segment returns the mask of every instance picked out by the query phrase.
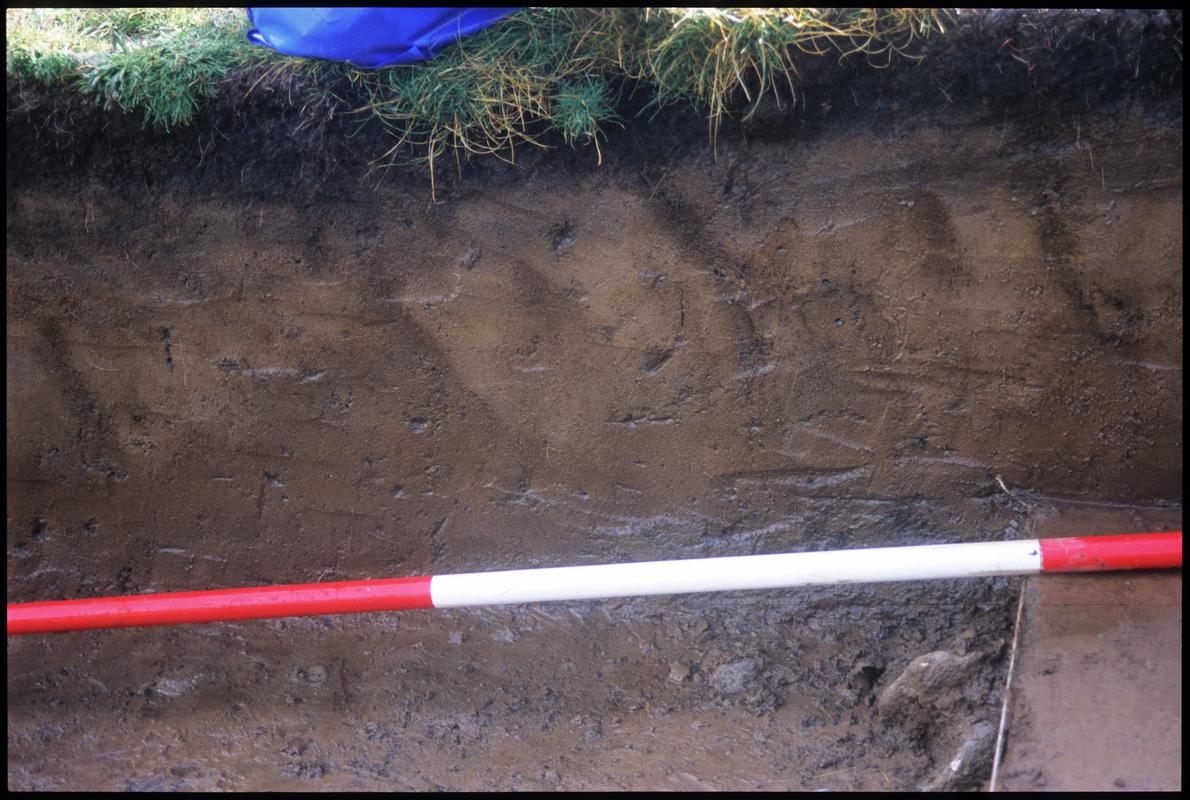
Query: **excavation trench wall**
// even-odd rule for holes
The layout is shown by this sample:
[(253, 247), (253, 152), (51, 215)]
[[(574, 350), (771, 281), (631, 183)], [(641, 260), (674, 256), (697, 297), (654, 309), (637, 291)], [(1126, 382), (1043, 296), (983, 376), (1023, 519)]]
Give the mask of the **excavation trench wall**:
[[(433, 204), (422, 173), (401, 169), (367, 176), (352, 155), (289, 156), (268, 118), (163, 137), (124, 119), (107, 131), (52, 133), (45, 109), (10, 106), (7, 214), (7, 584), (9, 601), (488, 569), (1027, 536), (1037, 516), (1096, 503), (1155, 527), (1180, 514), (1182, 414), (1182, 136), (1178, 98), (1132, 103), (1122, 90), (1107, 103), (947, 108), (943, 98), (830, 121), (830, 101), (722, 135), (713, 158), (701, 122), (677, 114), (660, 133), (614, 137), (598, 169), (581, 156), (526, 156), (520, 167), (470, 166)], [(9, 788), (112, 788), (963, 787), (984, 779), (1018, 584), (994, 580), (278, 622), (24, 638), (9, 643)], [(945, 650), (946, 674), (932, 683), (905, 671), (918, 655)], [(899, 677), (922, 695), (911, 703), (886, 690)]]

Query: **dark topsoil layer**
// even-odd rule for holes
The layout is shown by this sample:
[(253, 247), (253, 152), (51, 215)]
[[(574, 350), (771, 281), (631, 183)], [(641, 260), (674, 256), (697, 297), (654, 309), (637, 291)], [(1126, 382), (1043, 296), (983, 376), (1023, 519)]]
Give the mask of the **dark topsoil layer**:
[[(424, 167), (365, 173), (384, 135), (289, 106), (287, 87), (258, 86), (245, 106), (231, 89), (194, 127), (165, 136), (61, 94), (9, 85), (7, 176), (7, 581), (9, 601), (524, 566), (1018, 537), (1071, 508), (1109, 508), (1113, 527), (1179, 525), (1181, 498), (1181, 13), (970, 17), (921, 63), (876, 72), (856, 64), (806, 75), (799, 103), (724, 129), (713, 160), (700, 117), (680, 110), (612, 132), (599, 169), (591, 152), (525, 153), (517, 168), (489, 160), (466, 165), (431, 205)], [(1019, 582), (989, 579), (27, 637), (8, 642), (8, 788), (939, 788), (972, 788), (987, 780)]]
[[(879, 131), (911, 125), (946, 125), (962, 120), (1027, 127), (1038, 139), (1067, 126), (1062, 116), (1128, 112), (1134, 107), (1181, 122), (1181, 10), (1083, 12), (998, 11), (960, 14), (947, 25), (947, 32), (913, 48), (923, 59), (894, 58), (890, 68), (877, 69), (862, 59), (805, 58), (800, 66), (797, 99), (768, 97), (745, 125), (728, 120), (721, 131), (725, 141), (798, 141), (857, 127)], [(323, 200), (327, 191), (353, 195), (369, 163), (392, 144), (378, 124), (362, 124), (324, 91), (293, 75), (265, 79), (255, 73), (233, 76), (192, 125), (170, 133), (144, 130), (139, 115), (108, 111), (74, 92), (8, 83), (8, 187), (71, 176), (99, 182), (111, 189), (190, 191)], [(655, 116), (642, 110), (650, 97), (647, 89), (624, 86), (620, 108), (627, 130), (608, 126), (610, 163), (621, 165), (638, 158), (647, 166), (659, 157), (709, 150), (701, 113), (673, 107)], [(485, 159), (463, 171), (476, 177), (492, 173), (501, 181), (524, 179), (538, 165), (570, 174), (597, 169), (592, 148), (576, 151), (546, 137), (554, 151), (520, 150), (521, 166), (507, 170), (497, 159)], [(423, 165), (401, 173), (400, 182), (430, 184)], [(329, 87), (342, 97), (352, 98), (349, 86)], [(440, 167), (440, 181), (456, 171)]]

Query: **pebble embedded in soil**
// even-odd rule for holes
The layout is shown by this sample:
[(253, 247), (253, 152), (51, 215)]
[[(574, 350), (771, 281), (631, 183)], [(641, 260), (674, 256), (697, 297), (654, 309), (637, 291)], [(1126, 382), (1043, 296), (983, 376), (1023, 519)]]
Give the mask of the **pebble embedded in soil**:
[(953, 757), (945, 765), (935, 778), (922, 788), (927, 791), (939, 791), (975, 788), (988, 779), (987, 770), (992, 761), (996, 735), (996, 728), (988, 722), (980, 721), (972, 725)]
[(714, 670), (711, 676), (711, 684), (720, 693), (726, 695), (734, 695), (751, 688), (756, 682), (760, 673), (760, 664), (757, 658), (741, 658), (720, 666)]
[(912, 659), (901, 674), (879, 694), (877, 706), (883, 716), (892, 718), (913, 713), (922, 708), (935, 708), (951, 701), (948, 693), (965, 683), (978, 666), (983, 657), (979, 652), (960, 656), (948, 651), (935, 651)]
[(681, 683), (685, 681), (690, 677), (692, 670), (690, 665), (680, 662), (675, 661), (670, 663), (669, 681), (676, 683)]

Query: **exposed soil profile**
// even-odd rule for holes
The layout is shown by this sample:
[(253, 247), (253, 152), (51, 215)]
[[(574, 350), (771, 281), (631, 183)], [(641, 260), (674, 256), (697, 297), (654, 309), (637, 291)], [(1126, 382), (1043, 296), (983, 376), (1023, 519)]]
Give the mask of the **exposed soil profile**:
[[(1076, 36), (1028, 69), (999, 44), (1004, 31), (962, 31), (937, 64), (812, 77), (798, 103), (721, 133), (713, 156), (700, 117), (677, 111), (612, 135), (599, 168), (590, 153), (526, 153), (517, 168), (486, 160), (466, 167), (430, 203), (427, 176), (413, 168), (368, 175), (362, 138), (284, 136), (293, 119), (277, 97), (213, 108), (196, 127), (168, 136), (42, 91), (9, 85), (7, 166), (7, 585), (9, 601), (571, 564), (1025, 537), (1052, 508), (1108, 506), (1143, 523), (1182, 507), (1182, 127), (1180, 58), (1143, 49), (1181, 16), (1115, 21), (1110, 45)], [(8, 788), (13, 789), (975, 789), (988, 781), (1019, 580), (1000, 578), (14, 637), (8, 644)]]

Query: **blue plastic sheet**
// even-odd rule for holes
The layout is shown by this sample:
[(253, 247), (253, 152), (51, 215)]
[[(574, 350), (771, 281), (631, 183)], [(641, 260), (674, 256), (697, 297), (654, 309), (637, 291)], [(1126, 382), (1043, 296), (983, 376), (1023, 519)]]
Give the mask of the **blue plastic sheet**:
[(248, 8), (248, 15), (253, 27), (247, 34), (249, 41), (289, 55), (349, 62), (361, 68), (376, 68), (434, 58), (440, 49), (518, 10), (513, 8), (275, 8)]

